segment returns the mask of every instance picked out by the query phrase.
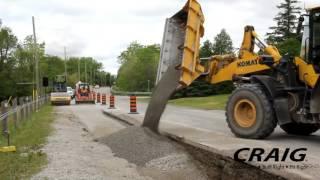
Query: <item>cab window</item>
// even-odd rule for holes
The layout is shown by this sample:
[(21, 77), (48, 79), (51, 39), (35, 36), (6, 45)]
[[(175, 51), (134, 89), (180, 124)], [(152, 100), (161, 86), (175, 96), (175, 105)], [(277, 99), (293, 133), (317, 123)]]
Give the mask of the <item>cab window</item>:
[(318, 12), (314, 14), (313, 19), (313, 40), (312, 44), (313, 50), (313, 57), (317, 60), (315, 61), (320, 61), (320, 12)]

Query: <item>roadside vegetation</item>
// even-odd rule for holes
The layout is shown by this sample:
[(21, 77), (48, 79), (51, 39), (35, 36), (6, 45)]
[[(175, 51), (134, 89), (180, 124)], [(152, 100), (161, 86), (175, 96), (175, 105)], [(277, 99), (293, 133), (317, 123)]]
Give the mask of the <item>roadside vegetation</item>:
[[(52, 130), (51, 126), (50, 126), (54, 119), (53, 110), (52, 106), (47, 105), (42, 108), (38, 112), (33, 114), (31, 118), (22, 122), (17, 130), (14, 130), (13, 125), (14, 124), (10, 124), (11, 128), (10, 135), (11, 133), (11, 145), (16, 146), (18, 152), (6, 153), (0, 153), (0, 179), (28, 179), (34, 174), (40, 171), (43, 166), (47, 163), (47, 159), (46, 155), (40, 150), (46, 141), (47, 136), (49, 135)], [(0, 142), (0, 146), (7, 146), (6, 141), (1, 134)]]
[[(199, 109), (210, 110), (224, 110), (226, 105), (226, 103), (230, 94), (223, 94), (219, 95), (216, 95), (204, 97), (190, 97), (175, 99), (170, 100), (169, 103), (170, 104), (172, 105), (186, 107)], [(138, 101), (145, 103), (147, 103), (150, 101), (150, 97), (140, 97), (139, 96)]]
[(155, 83), (157, 71), (157, 68), (160, 56), (160, 45), (154, 44), (145, 46), (140, 44), (135, 41), (128, 46), (126, 50), (122, 52), (118, 57), (118, 61), (121, 65), (118, 71), (118, 76), (116, 81), (116, 85), (119, 91), (138, 91), (145, 92), (150, 90), (150, 87), (153, 87)]
[[(32, 95), (32, 85), (29, 84), (35, 81), (34, 79), (35, 69), (34, 60), (35, 49), (39, 58), (40, 81), (43, 77), (48, 77), (51, 83), (55, 76), (64, 74), (65, 70), (65, 61), (63, 58), (46, 54), (45, 42), (38, 43), (34, 46), (33, 36), (27, 36), (22, 40), (17, 38), (14, 32), (16, 30), (6, 26), (6, 22), (2, 25), (0, 22), (0, 90), (0, 101), (7, 99), (11, 96), (15, 97), (28, 96)], [(76, 82), (80, 79), (84, 82), (87, 78), (87, 81), (92, 84), (106, 85), (110, 86), (113, 82), (115, 78), (110, 73), (103, 71), (103, 65), (93, 58), (91, 57), (71, 57), (66, 60), (67, 74), (67, 82), (68, 86), (74, 86)], [(78, 74), (78, 67), (81, 73), (80, 78)], [(62, 53), (63, 49), (61, 49)]]
[(171, 100), (170, 99), (169, 104), (170, 104), (178, 106), (190, 107), (193, 108), (209, 110), (224, 110), (229, 94), (224, 94), (222, 95), (217, 95), (205, 97), (190, 97), (177, 99)]

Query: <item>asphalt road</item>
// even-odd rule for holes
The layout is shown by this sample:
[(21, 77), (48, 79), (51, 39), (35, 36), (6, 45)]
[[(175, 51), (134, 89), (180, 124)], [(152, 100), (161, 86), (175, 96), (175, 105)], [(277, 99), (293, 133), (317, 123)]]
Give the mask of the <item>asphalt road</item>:
[[(234, 137), (227, 125), (225, 117), (225, 111), (219, 110), (200, 110), (183, 107), (168, 105), (161, 119), (161, 122), (168, 122), (189, 127), (196, 128), (200, 130), (208, 131), (212, 131), (216, 133), (230, 137)], [(264, 140), (258, 140), (264, 142), (268, 144), (273, 147), (279, 147), (288, 148), (286, 147), (299, 148), (304, 147), (308, 148), (308, 152), (317, 156), (320, 154), (320, 130), (311, 136), (301, 136), (287, 135), (284, 131), (277, 127), (274, 132), (271, 136)], [(123, 96), (116, 96), (115, 101), (116, 108), (129, 112), (129, 97)], [(138, 111), (140, 114), (144, 114), (147, 107), (147, 103), (143, 103), (138, 100)], [(109, 88), (100, 88), (99, 91), (109, 93)]]

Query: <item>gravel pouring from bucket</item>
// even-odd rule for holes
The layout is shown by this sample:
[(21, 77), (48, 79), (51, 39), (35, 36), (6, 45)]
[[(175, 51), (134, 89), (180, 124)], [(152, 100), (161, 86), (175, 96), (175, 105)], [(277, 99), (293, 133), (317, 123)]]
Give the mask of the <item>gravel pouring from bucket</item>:
[(142, 126), (150, 129), (155, 132), (158, 132), (159, 121), (160, 121), (161, 116), (165, 109), (167, 103), (171, 96), (175, 93), (178, 86), (179, 86), (179, 82), (181, 71), (176, 69), (175, 68), (174, 66), (170, 66), (162, 77), (160, 81), (159, 81), (152, 94), (152, 96), (145, 114), (144, 120)]
[(158, 67), (157, 79), (157, 84), (154, 90), (146, 112), (142, 126), (150, 129), (156, 132), (158, 131), (159, 121), (169, 99), (176, 91), (177, 87), (185, 87), (189, 85), (203, 73), (204, 73), (204, 68), (200, 63), (199, 55), (200, 43), (200, 39), (204, 34), (204, 26), (203, 28), (204, 18), (200, 4), (195, 0), (189, 0), (184, 7), (172, 17), (167, 19), (166, 21), (160, 55), (160, 61)]

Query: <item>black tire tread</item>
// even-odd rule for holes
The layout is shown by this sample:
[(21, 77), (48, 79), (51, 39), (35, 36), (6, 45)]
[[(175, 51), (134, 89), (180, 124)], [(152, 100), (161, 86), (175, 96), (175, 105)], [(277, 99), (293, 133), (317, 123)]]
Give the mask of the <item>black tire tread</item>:
[(319, 124), (309, 124), (295, 123), (291, 123), (289, 124), (281, 125), (280, 127), (288, 134), (297, 135), (306, 136), (310, 135), (318, 130), (319, 130), (320, 127)]
[[(226, 114), (228, 126), (232, 132), (234, 134), (239, 137), (245, 138), (256, 139), (263, 139), (267, 137), (271, 134), (272, 134), (274, 130), (277, 125), (277, 120), (276, 120), (272, 104), (268, 99), (262, 88), (257, 84), (244, 84), (239, 87), (232, 92), (232, 93), (229, 97), (226, 108)], [(227, 113), (228, 108), (227, 107), (231, 105), (230, 102), (232, 101), (230, 101), (234, 94), (235, 94), (240, 91), (244, 90), (250, 91), (256, 94), (260, 99), (266, 112), (271, 112), (265, 114), (266, 116), (261, 129), (255, 134), (249, 137), (241, 135), (234, 131), (230, 124), (231, 120), (228, 117)]]

